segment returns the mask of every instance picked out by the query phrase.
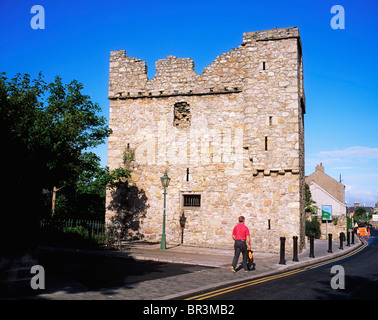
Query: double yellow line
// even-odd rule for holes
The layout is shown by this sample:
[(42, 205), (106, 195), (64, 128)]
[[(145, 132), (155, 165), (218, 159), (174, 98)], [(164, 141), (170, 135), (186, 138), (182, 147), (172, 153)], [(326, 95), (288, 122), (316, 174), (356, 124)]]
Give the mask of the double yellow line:
[(190, 297), (184, 300), (203, 300), (234, 291), (262, 283), (296, 274), (328, 264), (341, 260), (356, 254), (368, 246), (367, 242), (363, 239), (364, 244), (360, 247), (343, 256), (339, 257), (329, 260), (325, 261), (306, 267), (296, 269), (282, 273), (266, 277), (245, 282), (235, 285), (213, 291), (195, 296)]
[(305, 271), (304, 269), (297, 269), (295, 270), (294, 270), (283, 273), (277, 275), (269, 276), (262, 278), (246, 282), (236, 285), (221, 289), (195, 296), (185, 299), (186, 300), (202, 300), (214, 297), (223, 294), (244, 288), (255, 285), (261, 283), (284, 277)]

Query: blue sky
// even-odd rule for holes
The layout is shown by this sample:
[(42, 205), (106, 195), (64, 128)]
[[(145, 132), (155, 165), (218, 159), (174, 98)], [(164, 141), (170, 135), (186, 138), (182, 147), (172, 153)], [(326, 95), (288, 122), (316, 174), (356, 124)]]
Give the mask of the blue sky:
[[(52, 81), (56, 75), (60, 75), (66, 83), (76, 79), (84, 84), (84, 92), (102, 107), (102, 112), (107, 118), (109, 113), (109, 102), (107, 98), (109, 51), (125, 49), (128, 55), (147, 61), (149, 78), (153, 77), (155, 70), (155, 61), (173, 55), (193, 58), (198, 74), (219, 55), (239, 46), (244, 32), (294, 26), (299, 26), (303, 46), (304, 78), (306, 98), (305, 132), (306, 174), (311, 174), (318, 163), (322, 162), (326, 173), (338, 180), (341, 174), (342, 181), (346, 186), (346, 198), (348, 205), (356, 201), (372, 207), (378, 199), (378, 93), (377, 85), (378, 62), (378, 0), (342, 1), (273, 0), (269, 1), (238, 0), (230, 1), (146, 1), (110, 0), (106, 1), (90, 0), (0, 0), (0, 70), (11, 76), (18, 72), (27, 73), (34, 77), (42, 70), (46, 81)], [(330, 12), (333, 5), (343, 5), (345, 12), (345, 29), (332, 30), (330, 22), (334, 14)], [(45, 29), (32, 29), (30, 23), (35, 14), (29, 13), (33, 5), (42, 5), (45, 11)], [(105, 166), (107, 148), (105, 144), (96, 150)]]

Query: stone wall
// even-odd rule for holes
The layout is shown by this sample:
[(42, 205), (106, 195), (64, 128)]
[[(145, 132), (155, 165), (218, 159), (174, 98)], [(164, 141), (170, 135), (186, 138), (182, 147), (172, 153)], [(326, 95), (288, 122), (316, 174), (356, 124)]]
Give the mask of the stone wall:
[(347, 228), (347, 220), (346, 215), (343, 215), (339, 216), (333, 216), (333, 220), (328, 222), (328, 227), (326, 222), (321, 220), (321, 217), (318, 217), (319, 221), (320, 221), (321, 237), (320, 239), (328, 239), (328, 234), (331, 233), (334, 241), (339, 241), (340, 239), (340, 233), (343, 232), (346, 236)]
[[(245, 33), (239, 47), (219, 56), (198, 75), (194, 70), (194, 62), (189, 58), (179, 58), (171, 56), (156, 62), (156, 74), (153, 79), (148, 79), (146, 63), (141, 60), (129, 57), (122, 50), (111, 52), (109, 82), (110, 116), (109, 124), (113, 131), (108, 143), (108, 164), (111, 170), (123, 165), (123, 154), (125, 150), (133, 150), (135, 157), (129, 165), (133, 172), (129, 183), (144, 196), (143, 214), (138, 217), (138, 234), (148, 241), (160, 241), (162, 229), (163, 192), (160, 179), (166, 169), (171, 179), (167, 192), (167, 221), (166, 232), (168, 245), (181, 242), (180, 216), (183, 211), (187, 219), (184, 234), (184, 244), (212, 247), (232, 247), (231, 233), (239, 215), (244, 215), (252, 236), (252, 247), (256, 250), (279, 251), (279, 237), (284, 236), (288, 239), (287, 250), (291, 250), (292, 236), (299, 235), (301, 248), (305, 244), (304, 225), (304, 138), (303, 117), (305, 106), (301, 44), (298, 28), (289, 28)], [(201, 207), (183, 207), (183, 197), (195, 194), (201, 196)], [(110, 219), (120, 213), (114, 209), (114, 195), (108, 190), (107, 199), (107, 218)]]

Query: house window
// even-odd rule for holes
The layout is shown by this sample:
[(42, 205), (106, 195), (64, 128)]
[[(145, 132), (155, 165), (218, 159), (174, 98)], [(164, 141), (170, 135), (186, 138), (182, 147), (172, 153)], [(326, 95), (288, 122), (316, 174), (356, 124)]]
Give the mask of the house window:
[(174, 120), (173, 125), (179, 128), (190, 127), (191, 117), (190, 107), (188, 103), (184, 102), (179, 102), (174, 104)]
[(188, 195), (183, 195), (183, 206), (184, 208), (193, 207), (201, 207), (201, 195), (195, 195), (192, 194)]

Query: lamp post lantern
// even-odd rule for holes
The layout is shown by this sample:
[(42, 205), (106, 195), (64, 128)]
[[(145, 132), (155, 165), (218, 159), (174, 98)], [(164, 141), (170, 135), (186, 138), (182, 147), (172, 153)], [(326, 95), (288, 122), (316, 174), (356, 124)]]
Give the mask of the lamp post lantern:
[(166, 250), (166, 240), (165, 229), (166, 211), (166, 188), (168, 187), (170, 180), (170, 179), (168, 176), (166, 170), (164, 174), (161, 178), (161, 182), (164, 189), (164, 202), (163, 221), (163, 229), (162, 233), (161, 244), (160, 249)]

